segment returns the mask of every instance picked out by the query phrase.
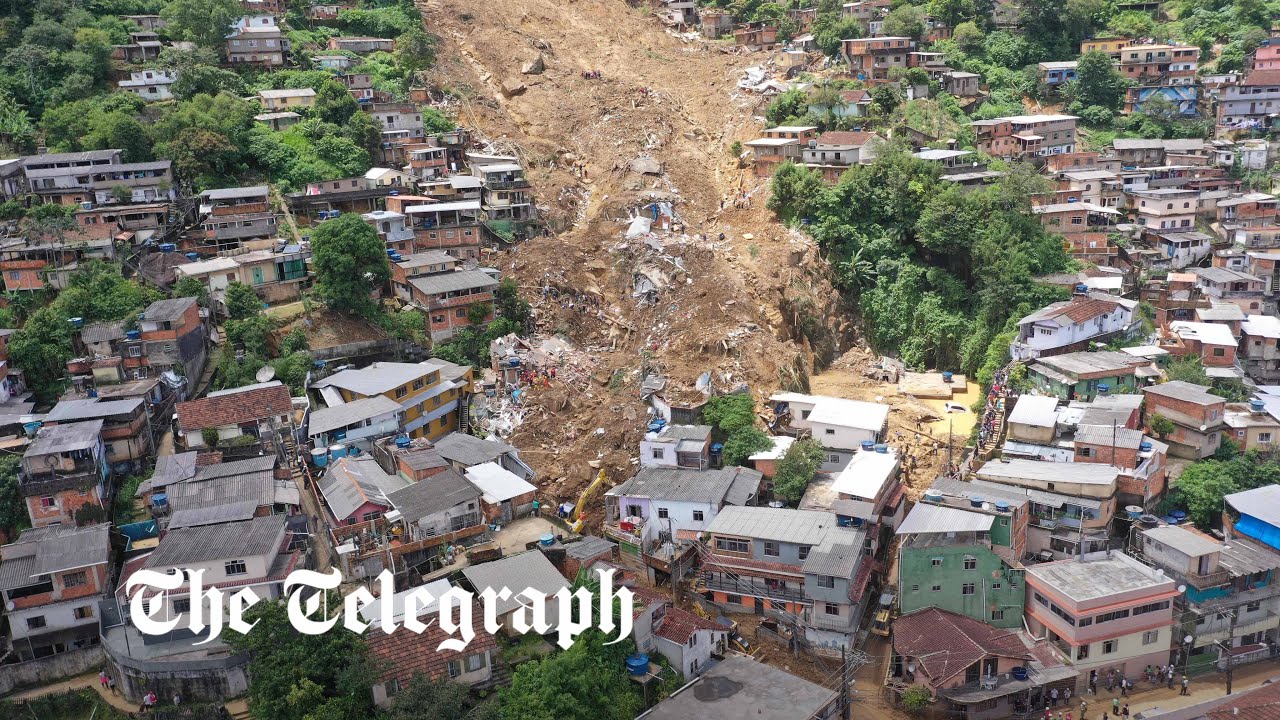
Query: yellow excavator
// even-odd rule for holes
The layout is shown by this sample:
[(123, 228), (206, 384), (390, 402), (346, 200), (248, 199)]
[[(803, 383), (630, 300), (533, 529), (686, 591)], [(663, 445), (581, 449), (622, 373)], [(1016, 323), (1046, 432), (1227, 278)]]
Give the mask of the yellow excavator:
[(596, 477), (582, 493), (579, 498), (574, 508), (571, 527), (574, 533), (581, 533), (585, 524), (585, 509), (591, 496), (601, 488), (607, 484), (607, 475), (605, 470), (601, 468)]

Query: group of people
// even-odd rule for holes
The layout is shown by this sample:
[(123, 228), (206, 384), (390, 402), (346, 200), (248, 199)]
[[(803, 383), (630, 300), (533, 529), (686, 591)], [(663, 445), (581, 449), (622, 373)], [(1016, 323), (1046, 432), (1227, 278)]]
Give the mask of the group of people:
[[(1130, 715), (1129, 705), (1121, 701), (1134, 687), (1133, 681), (1117, 673), (1115, 669), (1111, 669), (1106, 672), (1105, 685), (1107, 692), (1119, 692), (1119, 696), (1113, 697), (1109, 714), (1105, 709), (1100, 720), (1128, 720)], [(1070, 711), (1059, 710), (1055, 713), (1052, 708), (1071, 705), (1072, 692), (1070, 688), (1061, 689), (1051, 688), (1045, 695), (1044, 720), (1076, 720)], [(1173, 664), (1164, 666), (1148, 665), (1145, 669), (1145, 675), (1149, 683), (1154, 687), (1163, 683), (1172, 691), (1177, 674)], [(1100, 676), (1096, 669), (1089, 673), (1088, 690), (1089, 695), (1096, 695)], [(1088, 720), (1088, 700), (1081, 698), (1079, 706), (1079, 720)], [(1179, 695), (1189, 695), (1190, 679), (1184, 673), (1181, 677), (1181, 687)]]
[[(143, 713), (150, 711), (157, 707), (158, 703), (158, 698), (154, 691), (148, 690), (143, 694), (138, 712)], [(99, 674), (99, 682), (104, 692), (108, 691), (113, 695), (117, 693), (115, 680), (105, 670), (101, 670)], [(180, 694), (175, 692), (171, 699), (174, 706), (180, 705), (182, 701)]]
[(1002, 369), (995, 374), (979, 426), (979, 446), (982, 445), (998, 431), (996, 420), (998, 405), (997, 397), (1013, 397), (1012, 389), (1007, 385), (1008, 377), (1007, 369)]

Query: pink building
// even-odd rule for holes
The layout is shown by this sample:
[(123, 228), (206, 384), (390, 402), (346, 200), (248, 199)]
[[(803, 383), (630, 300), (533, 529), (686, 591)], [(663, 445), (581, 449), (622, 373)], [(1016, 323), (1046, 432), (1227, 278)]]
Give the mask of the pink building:
[(1253, 70), (1271, 70), (1280, 69), (1280, 38), (1270, 38), (1257, 48), (1255, 52)]
[(1086, 555), (1084, 560), (1073, 559), (1033, 565), (1026, 569), (1026, 619), (1030, 632), (1037, 637), (1046, 637), (1071, 658), (1080, 672), (1076, 692), (1084, 693), (1092, 671), (1102, 678), (1112, 671), (1131, 679), (1141, 678), (1147, 665), (1162, 665), (1170, 662), (1172, 611), (1173, 600), (1179, 593), (1172, 579), (1120, 552), (1108, 551)]

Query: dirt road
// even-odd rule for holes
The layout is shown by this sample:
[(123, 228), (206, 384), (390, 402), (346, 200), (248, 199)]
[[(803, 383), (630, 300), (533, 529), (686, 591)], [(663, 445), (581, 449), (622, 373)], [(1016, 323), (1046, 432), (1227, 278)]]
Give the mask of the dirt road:
[[(531, 239), (498, 258), (503, 273), (515, 277), (534, 302), (542, 332), (563, 335), (600, 358), (591, 393), (550, 391), (554, 404), (530, 392), (528, 420), (511, 440), (532, 454), (550, 494), (573, 499), (594, 472), (585, 461), (597, 459), (620, 480), (628, 477), (644, 417), (637, 390), (644, 373), (669, 377), (668, 394), (693, 398), (692, 383), (705, 371), (721, 389), (747, 382), (758, 398), (783, 387), (802, 390), (818, 359), (832, 358), (846, 345), (849, 326), (814, 246), (775, 221), (765, 207), (767, 181), (740, 169), (729, 148), (757, 136), (762, 125), (760, 97), (738, 93), (735, 83), (744, 68), (765, 62), (763, 54), (742, 54), (730, 45), (673, 36), (645, 10), (618, 0), (564, 2), (549, 0), (435, 0), (420, 2), (428, 30), (441, 38), (437, 65), (426, 77), (459, 120), (493, 142), (493, 150), (521, 157), (544, 214), (560, 232)], [(679, 228), (651, 243), (624, 237), (628, 218), (653, 199), (672, 201)], [(637, 272), (656, 272), (662, 286), (650, 304), (632, 298)], [(546, 69), (538, 74), (521, 74), (521, 66), (541, 56)], [(584, 79), (583, 72), (599, 70), (600, 79)]]

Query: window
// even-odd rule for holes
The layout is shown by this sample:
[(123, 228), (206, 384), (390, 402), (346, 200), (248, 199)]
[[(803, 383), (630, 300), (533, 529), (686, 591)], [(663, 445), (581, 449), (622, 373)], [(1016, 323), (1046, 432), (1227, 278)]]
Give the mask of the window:
[(1102, 647), (1102, 654), (1111, 654), (1115, 652), (1116, 646), (1116, 640), (1108, 640), (1103, 642)]
[(941, 589), (941, 585), (935, 585), (937, 584), (931, 586), (931, 592), (940, 592), (942, 588)]
[(455, 317), (461, 318), (466, 317), (467, 312), (466, 308), (457, 308), (455, 311)]
[(669, 519), (669, 512), (667, 508), (658, 508), (657, 515), (659, 519)]
[(468, 673), (482, 669), (487, 666), (487, 656), (483, 653), (478, 653), (467, 657), (466, 660), (466, 669)]
[(420, 378), (413, 381), (412, 388), (413, 386), (413, 390), (421, 390), (424, 386), (424, 380)]
[(247, 567), (245, 561), (241, 560), (233, 560), (225, 562), (225, 574), (229, 576), (247, 574)]
[(1225, 348), (1221, 347), (1216, 347), (1212, 349), (1212, 353), (1214, 357), (1225, 357)]
[(1089, 653), (1090, 645), (1085, 644), (1079, 647), (1077, 651), (1077, 660), (1083, 660), (1089, 658)]
[(975, 595), (975, 583), (964, 583), (962, 587), (962, 595)]
[(462, 673), (462, 661), (458, 660), (451, 660), (448, 664), (448, 674), (450, 678), (458, 678)]
[(408, 393), (408, 387), (402, 386), (395, 389), (395, 395), (396, 399), (404, 398)]
[(38, 629), (46, 626), (46, 622), (44, 616), (35, 616), (26, 619), (28, 629)]
[(1080, 457), (1091, 457), (1093, 453), (1092, 448), (1083, 447), (1082, 448), (1078, 448), (1077, 452)]
[(931, 560), (932, 567), (941, 567), (943, 563), (943, 557), (933, 557)]
[(807, 559), (811, 549), (811, 546), (805, 546), (803, 545), (798, 547), (798, 557), (801, 561)]
[(750, 546), (749, 542), (741, 540), (721, 538), (716, 538), (716, 549), (723, 551), (741, 553), (750, 553)]
[(764, 546), (764, 556), (779, 557), (780, 555), (780, 548), (778, 542), (765, 541)]
[(1000, 582), (992, 582), (990, 586), (992, 590), (998, 590), (1002, 589), (1002, 583)]
[(1149, 645), (1157, 643), (1159, 636), (1159, 631), (1157, 630), (1144, 632), (1142, 640), (1142, 645)]
[(19, 280), (21, 277), (21, 272), (17, 271), (10, 271), (8, 275), (10, 280)]
[(831, 603), (829, 602), (825, 604), (824, 611), (826, 615), (833, 616), (837, 616), (840, 614), (839, 607), (836, 603)]
[(94, 611), (93, 606), (89, 605), (74, 608), (73, 614), (75, 619), (80, 620), (89, 619), (94, 617)]
[(1255, 601), (1247, 604), (1245, 608), (1245, 612), (1254, 612), (1260, 609), (1261, 605), (1260, 601)]
[(56, 500), (53, 496), (45, 496), (40, 499), (41, 508), (45, 510), (54, 509), (57, 507)]
[(383, 684), (384, 694), (389, 698), (395, 697), (401, 689), (400, 684), (398, 679), (391, 679)]
[(990, 617), (992, 621), (999, 621), (1004, 620), (1004, 610), (994, 610), (990, 612)]
[(742, 598), (740, 595), (732, 594), (726, 594), (726, 603), (733, 604), (742, 605)]
[(834, 464), (840, 462), (840, 456), (837, 454), (828, 454), (828, 462)]
[(1170, 607), (1170, 601), (1162, 601), (1160, 602), (1147, 604), (1133, 608), (1131, 612), (1135, 616), (1151, 612), (1167, 609)]
[(663, 448), (652, 448), (652, 455), (653, 459), (659, 459), (659, 460), (664, 458), (665, 452)]
[(972, 570), (976, 569), (977, 562), (976, 557), (966, 556), (964, 559), (964, 570)]
[(911, 593), (915, 593), (919, 592), (919, 587), (921, 587), (917, 584), (913, 584), (911, 587)]
[(190, 598), (183, 598), (173, 600), (173, 609), (175, 614), (183, 614), (190, 611)]
[(696, 510), (692, 512), (692, 517), (693, 521), (698, 522), (704, 521), (704, 511)]
[(832, 428), (828, 428), (823, 431), (827, 435), (835, 435), (835, 430)]
[(70, 588), (85, 585), (87, 581), (87, 576), (85, 571), (79, 571), (65, 574), (62, 579), (64, 588)]
[(835, 587), (835, 576), (817, 575), (817, 581), (818, 587), (832, 589)]
[(1264, 433), (1258, 433), (1258, 443), (1269, 443), (1273, 440), (1270, 432), (1266, 432)]

